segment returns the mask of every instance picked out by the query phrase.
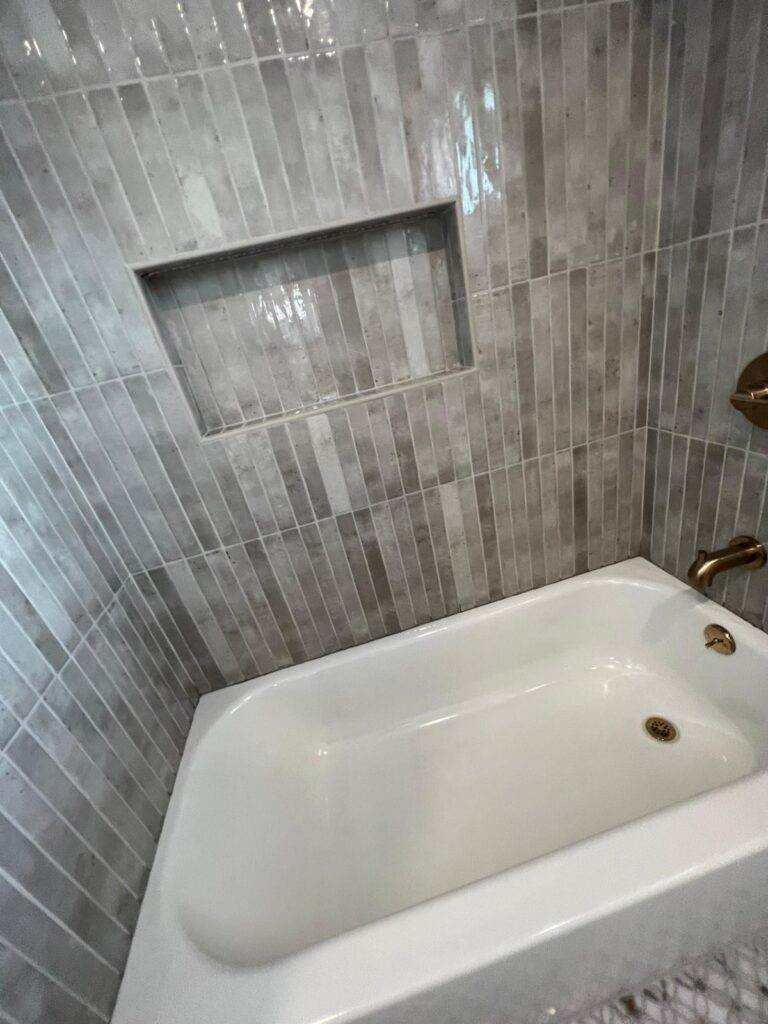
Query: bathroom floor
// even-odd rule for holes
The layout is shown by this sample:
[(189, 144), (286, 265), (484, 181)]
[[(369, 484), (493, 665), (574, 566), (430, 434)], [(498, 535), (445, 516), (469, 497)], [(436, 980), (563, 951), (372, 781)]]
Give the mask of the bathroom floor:
[(768, 936), (761, 935), (750, 942), (695, 962), (672, 976), (657, 981), (642, 990), (623, 997), (580, 1018), (575, 1024), (693, 1024), (764, 1024), (768, 1019)]

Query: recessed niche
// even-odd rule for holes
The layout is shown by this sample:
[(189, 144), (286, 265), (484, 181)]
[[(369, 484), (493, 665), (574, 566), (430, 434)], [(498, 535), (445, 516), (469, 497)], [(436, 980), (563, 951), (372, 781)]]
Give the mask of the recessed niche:
[(279, 237), (231, 249), (177, 258), (164, 263), (135, 266), (169, 357), (205, 437), (282, 422), (467, 372), (474, 364), (455, 204), (451, 202), (307, 233)]

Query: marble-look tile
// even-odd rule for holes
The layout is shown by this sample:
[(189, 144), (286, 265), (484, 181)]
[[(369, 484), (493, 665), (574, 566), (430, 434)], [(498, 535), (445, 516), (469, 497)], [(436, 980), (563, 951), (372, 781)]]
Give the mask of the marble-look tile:
[[(0, 627), (2, 634), (0, 809), (8, 822), (9, 894), (18, 931), (0, 926), (1, 1010), (14, 1021), (106, 1019), (196, 694), (411, 626), (643, 551), (675, 573), (685, 572), (690, 547), (721, 542), (731, 530), (763, 528), (766, 442), (731, 413), (726, 401), (742, 363), (761, 350), (765, 333), (765, 170), (765, 15), (745, 0), (706, 0), (704, 16), (685, 0), (624, 0), (590, 3), (407, 0), (297, 4), (207, 0), (192, 6), (161, 0), (42, 0), (29, 6), (13, 0), (0, 11), (0, 244), (0, 472)], [(339, 245), (325, 241), (270, 262), (187, 274), (154, 296), (165, 338), (148, 321), (126, 264), (456, 197), (470, 296), (425, 232), (395, 230)], [(285, 425), (201, 441), (199, 421), (216, 429), (350, 396), (465, 362), (467, 333), (455, 317), (470, 306), (477, 372)], [(765, 584), (756, 576), (716, 594), (760, 625), (767, 618)], [(6, 994), (33, 987), (35, 1006)], [(45, 871), (22, 877), (22, 864), (44, 863)]]

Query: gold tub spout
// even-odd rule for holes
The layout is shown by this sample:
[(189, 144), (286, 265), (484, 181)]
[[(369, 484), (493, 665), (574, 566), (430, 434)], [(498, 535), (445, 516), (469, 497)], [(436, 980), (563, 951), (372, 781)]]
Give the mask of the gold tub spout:
[(740, 567), (752, 570), (760, 568), (765, 565), (767, 556), (765, 547), (752, 536), (737, 536), (732, 539), (726, 547), (712, 552), (699, 550), (696, 558), (688, 570), (688, 582), (695, 588), (704, 589), (712, 584), (715, 576), (720, 573), (735, 568)]

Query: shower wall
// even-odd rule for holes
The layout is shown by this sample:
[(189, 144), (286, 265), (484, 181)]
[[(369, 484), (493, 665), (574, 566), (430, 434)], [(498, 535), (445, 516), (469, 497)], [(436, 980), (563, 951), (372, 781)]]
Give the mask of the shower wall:
[[(6, 4), (2, 15), (5, 100), (0, 108), (7, 316), (34, 361), (41, 413), (53, 443), (81, 457), (110, 516), (110, 534), (136, 584), (176, 626), (196, 664), (202, 692), (626, 557), (641, 550), (648, 365), (660, 190), (670, 8), (666, 2), (603, 2), (566, 6), (478, 2), (200, 3), (83, 1), (75, 3)], [(203, 440), (136, 293), (125, 262), (155, 260), (276, 231), (298, 229), (454, 197), (460, 202), (477, 372), (282, 425)], [(338, 302), (352, 294), (372, 367), (385, 364), (389, 312), (375, 274), (343, 266), (332, 284)], [(286, 288), (271, 300), (271, 315), (288, 349), (297, 347), (305, 308)]]
[(173, 649), (173, 628), (134, 581), (113, 540), (113, 519), (93, 480), (71, 450), (58, 448), (46, 427), (47, 400), (40, 400), (38, 378), (20, 342), (2, 321), (4, 407), (0, 416), (0, 1020), (51, 1024), (90, 1024), (107, 1019), (115, 998), (145, 884), (190, 720), (198, 682)]
[[(665, 134), (649, 406), (649, 469), (653, 469), (651, 560), (683, 578), (698, 548), (720, 547), (736, 534), (749, 533), (768, 541), (768, 507), (764, 501), (768, 472), (768, 433), (749, 424), (728, 402), (742, 367), (768, 347), (768, 200), (765, 171), (768, 136), (768, 11), (764, 3), (736, 0), (729, 2), (676, 3), (673, 8), (668, 106)], [(758, 626), (768, 629), (768, 577), (763, 573), (719, 577), (711, 591), (713, 597)]]
[[(766, 65), (743, 30), (750, 3), (511, 0), (35, 0), (7, 0), (0, 8), (0, 436), (3, 447), (0, 612), (1, 681), (0, 870), (0, 1013), (13, 1021), (107, 1020), (195, 695), (636, 554), (651, 542), (652, 487), (673, 440), (655, 398), (686, 360), (668, 361), (654, 300), (671, 324), (682, 262), (702, 278), (720, 250), (689, 243), (693, 222), (724, 232), (730, 181), (751, 197), (756, 183), (738, 169), (757, 162), (759, 97)], [(294, 421), (205, 438), (126, 265), (455, 198), (462, 224), (476, 370)], [(401, 257), (398, 290), (386, 286), (393, 269), (348, 258), (309, 275), (297, 290), (275, 281), (252, 331), (275, 330), (287, 353), (302, 353), (312, 295), (324, 294), (338, 319), (314, 336), (320, 358), (338, 336), (378, 381), (397, 380), (389, 358), (404, 323), (430, 343), (429, 292), (417, 251)], [(694, 128), (716, 104), (736, 115), (716, 137)], [(245, 380), (235, 345), (218, 353), (233, 388)], [(690, 176), (713, 146), (724, 154), (716, 170)], [(309, 403), (321, 381), (301, 363)], [(326, 393), (346, 395), (334, 368)], [(743, 463), (763, 455), (744, 441)], [(706, 75), (695, 60), (711, 52)]]

